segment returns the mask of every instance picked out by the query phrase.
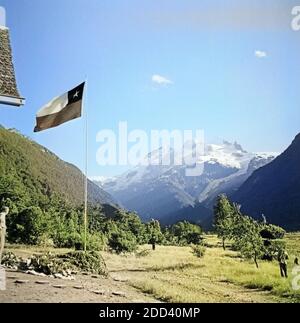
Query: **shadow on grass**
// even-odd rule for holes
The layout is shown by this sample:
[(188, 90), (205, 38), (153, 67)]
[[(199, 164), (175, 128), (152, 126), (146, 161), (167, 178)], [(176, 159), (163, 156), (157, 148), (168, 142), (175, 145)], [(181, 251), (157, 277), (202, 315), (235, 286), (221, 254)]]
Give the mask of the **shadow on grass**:
[(146, 269), (121, 269), (119, 270), (111, 270), (108, 272), (113, 273), (129, 272), (148, 272), (148, 270)]
[(156, 272), (171, 271), (189, 269), (195, 269), (204, 268), (205, 266), (204, 264), (186, 263), (182, 264), (178, 264), (169, 266), (161, 267), (153, 267), (143, 268), (125, 269), (115, 270), (111, 270), (110, 273), (129, 272)]
[(238, 254), (229, 253), (225, 253), (224, 256), (229, 258), (236, 259), (242, 259), (240, 255)]
[(156, 267), (152, 267), (151, 270), (152, 271), (158, 272), (163, 271), (173, 271), (178, 270), (191, 269), (195, 269), (204, 268), (205, 266), (204, 264), (186, 263), (182, 264), (178, 264), (170, 266), (160, 267), (154, 268)]

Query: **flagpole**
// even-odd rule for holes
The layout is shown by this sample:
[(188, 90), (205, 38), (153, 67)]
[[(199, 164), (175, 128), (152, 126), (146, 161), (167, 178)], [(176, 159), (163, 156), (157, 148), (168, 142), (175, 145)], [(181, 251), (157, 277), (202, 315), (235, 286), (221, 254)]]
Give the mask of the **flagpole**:
[(86, 253), (87, 249), (87, 236), (88, 216), (88, 118), (87, 97), (87, 87), (88, 81), (86, 76), (85, 91), (85, 99), (84, 103), (85, 119), (85, 172), (84, 193), (84, 250)]

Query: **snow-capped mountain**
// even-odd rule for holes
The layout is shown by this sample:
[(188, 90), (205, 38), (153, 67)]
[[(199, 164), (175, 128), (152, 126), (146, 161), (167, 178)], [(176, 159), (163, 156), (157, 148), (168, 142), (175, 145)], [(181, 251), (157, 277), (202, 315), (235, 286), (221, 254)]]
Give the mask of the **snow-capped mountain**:
[(230, 196), (251, 176), (253, 172), (259, 168), (264, 166), (272, 161), (278, 154), (274, 153), (257, 153), (255, 154), (249, 154), (249, 160), (245, 161), (242, 167), (238, 169), (238, 171), (226, 177), (216, 179), (210, 182), (206, 187), (200, 194), (198, 198), (198, 201), (208, 208), (212, 208), (216, 199), (219, 194), (225, 193)]
[[(140, 165), (115, 178), (107, 179), (101, 183), (101, 187), (112, 195), (121, 205), (130, 210), (137, 211), (143, 219), (155, 218), (162, 219), (177, 211), (187, 207), (194, 207), (194, 205), (200, 203), (209, 209), (212, 205), (217, 195), (221, 193), (230, 193), (235, 190), (252, 174), (254, 170), (273, 160), (277, 154), (271, 153), (250, 153), (246, 151), (237, 143), (232, 143), (225, 141), (221, 145), (211, 144), (205, 145), (204, 153), (197, 158), (197, 164), (203, 166), (203, 171), (201, 175), (197, 176), (187, 176), (187, 169), (191, 169), (191, 165), (184, 163), (180, 166), (174, 161), (178, 160), (178, 154), (184, 157), (192, 154), (192, 145), (188, 145), (190, 150), (184, 145), (183, 151), (175, 151), (171, 148), (167, 149), (160, 148), (146, 156), (146, 161), (152, 161), (151, 164), (144, 162)], [(163, 165), (165, 154), (169, 154), (171, 162), (169, 166)]]

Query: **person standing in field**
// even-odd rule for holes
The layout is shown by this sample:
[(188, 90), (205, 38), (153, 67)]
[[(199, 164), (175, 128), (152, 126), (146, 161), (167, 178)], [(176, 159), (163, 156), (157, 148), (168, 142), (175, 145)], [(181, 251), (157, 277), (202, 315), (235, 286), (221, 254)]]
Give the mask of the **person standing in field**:
[(280, 273), (282, 278), (283, 277), (288, 278), (287, 267), (287, 261), (289, 258), (288, 253), (284, 250), (280, 250), (278, 254), (278, 260), (280, 268)]
[(156, 249), (156, 240), (154, 236), (152, 236), (150, 240), (151, 241), (149, 241), (152, 246), (152, 250), (155, 251)]
[(8, 207), (4, 207), (3, 206), (2, 211), (0, 214), (0, 263), (1, 265), (3, 251), (4, 249), (6, 233), (6, 216), (7, 216), (9, 212), (9, 208)]

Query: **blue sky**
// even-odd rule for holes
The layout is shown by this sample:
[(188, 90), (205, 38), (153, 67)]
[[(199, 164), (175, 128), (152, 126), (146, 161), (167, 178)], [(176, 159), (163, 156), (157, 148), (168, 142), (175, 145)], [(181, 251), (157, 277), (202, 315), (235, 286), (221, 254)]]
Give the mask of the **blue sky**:
[[(130, 129), (204, 129), (207, 142), (216, 142), (223, 139), (240, 142), (247, 151), (283, 151), (300, 130), (300, 32), (291, 31), (292, 7), (300, 2), (285, 0), (245, 1), (231, 0), (221, 1), (205, 0), (114, 0), (0, 0), (0, 5), (5, 7), (7, 12), (7, 24), (10, 28), (16, 72), (20, 91), (28, 101), (23, 109), (0, 107), (0, 124), (18, 129), (54, 152), (60, 157), (83, 168), (84, 162), (83, 120), (76, 120), (57, 128), (37, 134), (32, 133), (36, 111), (51, 99), (78, 84), (88, 75), (88, 107), (90, 116), (89, 137), (89, 176), (111, 176), (123, 171), (124, 167), (99, 167), (96, 162), (96, 152), (99, 145), (96, 141), (96, 135), (99, 130), (107, 128), (117, 130), (118, 121), (127, 121)], [(156, 84), (150, 79), (156, 74), (169, 78), (173, 84), (163, 85)], [(255, 51), (265, 52), (267, 57), (256, 57)]]

